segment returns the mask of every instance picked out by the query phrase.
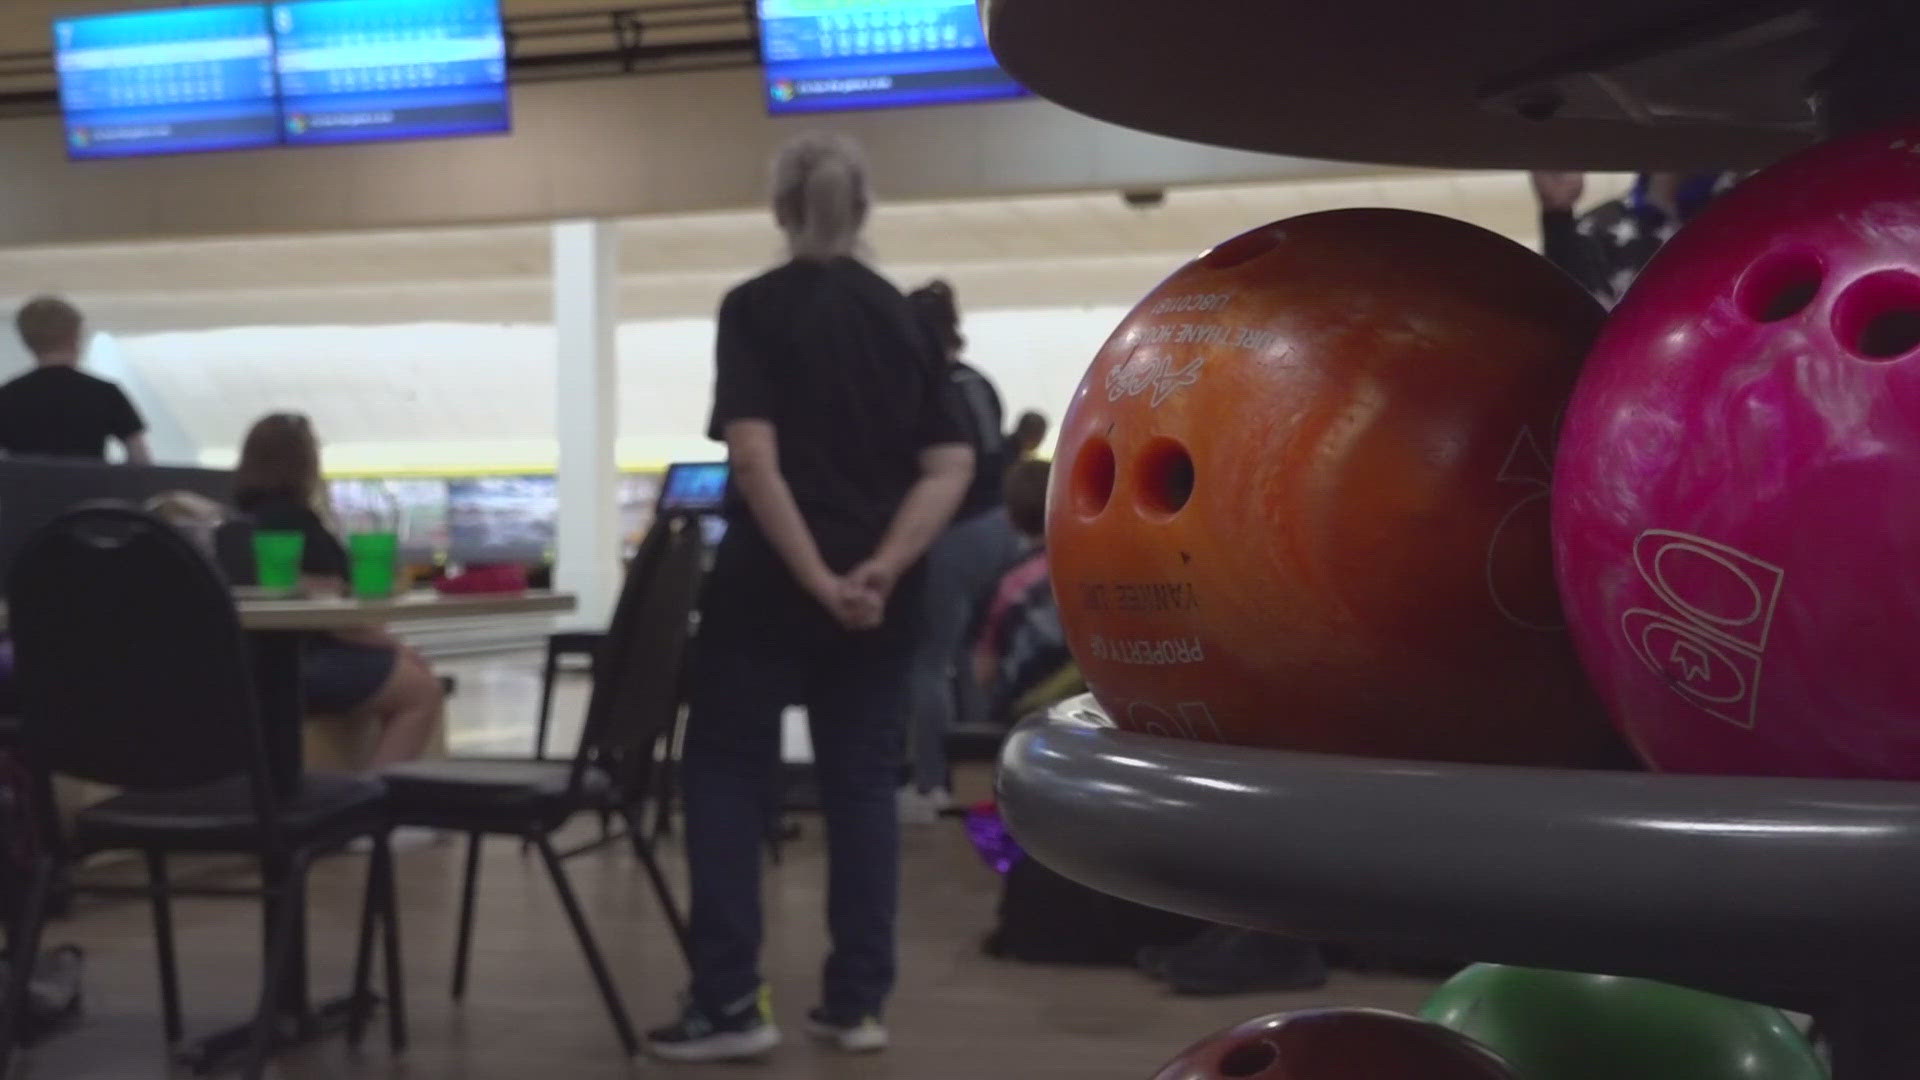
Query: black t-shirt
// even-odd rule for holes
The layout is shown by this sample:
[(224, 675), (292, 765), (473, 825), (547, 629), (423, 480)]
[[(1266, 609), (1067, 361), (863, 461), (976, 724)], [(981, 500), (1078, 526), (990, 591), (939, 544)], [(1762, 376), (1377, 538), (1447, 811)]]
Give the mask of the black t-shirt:
[(964, 409), (967, 440), (975, 451), (976, 461), (973, 481), (956, 515), (959, 521), (1005, 505), (1004, 486), (1009, 450), (1007, 439), (1002, 430), (1004, 418), (1002, 403), (993, 385), (981, 372), (964, 363), (954, 363), (950, 369), (949, 378)]
[[(766, 419), (775, 425), (782, 472), (825, 560), (837, 573), (847, 571), (872, 554), (920, 471), (919, 453), (927, 447), (968, 442), (943, 364), (923, 338), (902, 295), (891, 284), (857, 260), (845, 257), (828, 260), (796, 260), (736, 287), (723, 301), (718, 320), (716, 390), (708, 436), (723, 441), (726, 424), (742, 419)], [(759, 532), (737, 491), (729, 497), (728, 521), (732, 529)]]
[(117, 385), (66, 366), (52, 365), (37, 368), (0, 386), (0, 450), (19, 456), (41, 456), (105, 460), (108, 439), (128, 439), (145, 431), (145, 425), (131, 402)]
[(343, 545), (315, 511), (293, 493), (250, 492), (241, 494), (235, 499), (239, 508), (249, 516), (257, 530), (301, 532), (305, 537), (301, 569), (304, 574), (346, 579), (349, 569), (349, 557)]

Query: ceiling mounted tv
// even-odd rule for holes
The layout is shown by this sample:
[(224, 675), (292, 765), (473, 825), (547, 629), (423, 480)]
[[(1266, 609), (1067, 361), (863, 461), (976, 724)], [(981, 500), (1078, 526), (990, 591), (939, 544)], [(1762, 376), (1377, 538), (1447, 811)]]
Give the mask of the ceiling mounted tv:
[(147, 11), (63, 19), (53, 23), (54, 50), (69, 155), (77, 160), (262, 147), (279, 143), (280, 118), (273, 68), (273, 45), (264, 4), (250, 4)]
[(988, 47), (974, 0), (756, 0), (768, 110), (773, 114), (819, 112), (978, 101), (1021, 96), (1025, 91), (999, 67)]
[(300, 0), (272, 4), (272, 30), (276, 46), (284, 141), (292, 146), (506, 133), (512, 127), (506, 41), (498, 0)]

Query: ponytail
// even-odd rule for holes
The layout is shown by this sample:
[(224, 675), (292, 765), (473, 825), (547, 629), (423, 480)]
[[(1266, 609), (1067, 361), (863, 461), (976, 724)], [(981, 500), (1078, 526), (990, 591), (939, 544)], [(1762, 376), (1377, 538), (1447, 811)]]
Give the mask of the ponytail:
[(790, 252), (795, 258), (824, 259), (853, 254), (860, 248), (860, 236), (870, 204), (865, 167), (857, 147), (843, 137), (810, 133), (791, 142), (777, 155), (774, 166), (773, 205), (776, 219), (788, 238)]

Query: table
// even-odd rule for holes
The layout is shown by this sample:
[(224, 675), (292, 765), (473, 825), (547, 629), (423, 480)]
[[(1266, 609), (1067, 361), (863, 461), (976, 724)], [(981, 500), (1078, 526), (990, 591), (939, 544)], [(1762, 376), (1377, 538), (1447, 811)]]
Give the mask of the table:
[(239, 599), (240, 621), (249, 634), (270, 765), (277, 791), (293, 791), (303, 768), (301, 726), (305, 713), (299, 694), (299, 673), (303, 643), (313, 633), (427, 621), (468, 620), (571, 612), (577, 604), (574, 596), (541, 590), (513, 593), (448, 596), (418, 592), (388, 599), (366, 600), (345, 598)]
[[(296, 791), (303, 771), (301, 726), (305, 718), (300, 676), (304, 644), (313, 634), (362, 627), (429, 621), (468, 620), (564, 613), (575, 609), (576, 597), (564, 593), (529, 591), (520, 593), (449, 596), (421, 593), (376, 600), (341, 598), (260, 599), (241, 597), (237, 602), (241, 623), (248, 633), (261, 718), (274, 786), (282, 794)], [(353, 1003), (350, 996), (315, 1004), (310, 998), (307, 971), (305, 895), (294, 898), (296, 944), (282, 996), (292, 1041), (305, 1041), (344, 1027)], [(249, 1044), (251, 1026), (244, 1024), (212, 1034), (182, 1049), (181, 1061), (198, 1072), (215, 1071)], [(270, 888), (285, 880), (287, 866), (270, 864), (262, 869)], [(263, 904), (264, 928), (273, 926), (275, 904)], [(4, 629), (4, 611), (0, 609), (0, 629)]]
[[(237, 605), (243, 629), (248, 630), (271, 770), (278, 792), (293, 792), (303, 768), (300, 726), (305, 714), (300, 694), (299, 668), (304, 640), (313, 633), (426, 621), (463, 620), (566, 613), (578, 606), (574, 595), (547, 591), (525, 591), (514, 593), (445, 596), (429, 593), (414, 593), (385, 599), (321, 598), (238, 598)], [(7, 613), (0, 603), (0, 634), (7, 630)]]
[[(537, 590), (510, 593), (449, 596), (427, 593), (412, 593), (385, 599), (319, 598), (258, 598), (243, 596), (236, 600), (243, 628), (251, 632), (314, 632), (410, 622), (566, 613), (575, 609), (578, 600), (570, 594)], [(7, 630), (7, 616), (4, 604), (0, 604), (0, 632)]]

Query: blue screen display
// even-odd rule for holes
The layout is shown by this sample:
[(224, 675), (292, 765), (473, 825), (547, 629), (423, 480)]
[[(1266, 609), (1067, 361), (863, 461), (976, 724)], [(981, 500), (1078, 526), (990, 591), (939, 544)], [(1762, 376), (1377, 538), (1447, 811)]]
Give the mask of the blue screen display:
[(257, 4), (162, 10), (59, 20), (52, 25), (58, 74), (70, 156), (85, 159), (272, 146), (279, 142), (280, 117), (273, 70), (273, 48), (265, 6)]
[(658, 503), (661, 512), (718, 512), (725, 503), (731, 467), (725, 462), (676, 463), (669, 466)]
[(511, 130), (506, 44), (498, 0), (306, 0), (272, 5), (285, 141), (290, 144), (319, 144), (499, 133)]
[(768, 111), (778, 114), (964, 102), (1019, 96), (1024, 91), (1001, 69), (988, 48), (974, 0), (758, 0)]

